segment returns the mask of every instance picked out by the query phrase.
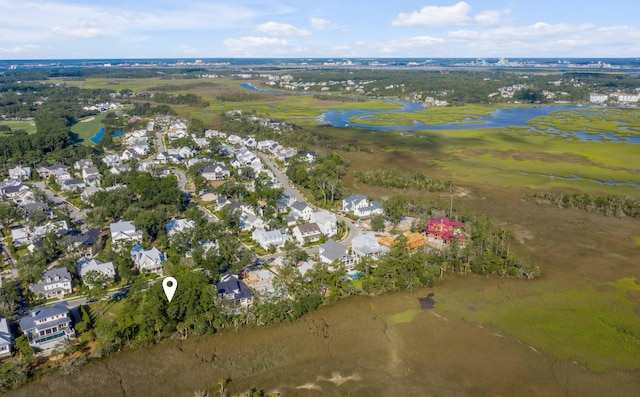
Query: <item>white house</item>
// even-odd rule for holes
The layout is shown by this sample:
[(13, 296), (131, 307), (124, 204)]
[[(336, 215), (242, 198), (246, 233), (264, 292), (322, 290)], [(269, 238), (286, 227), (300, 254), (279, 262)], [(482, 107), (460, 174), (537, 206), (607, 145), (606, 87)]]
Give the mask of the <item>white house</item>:
[(80, 191), (81, 190), (85, 188), (86, 186), (85, 182), (79, 180), (74, 178), (70, 178), (72, 179), (67, 179), (62, 181), (61, 185), (61, 189), (66, 192)]
[(268, 250), (271, 246), (280, 247), (284, 246), (284, 245), (287, 240), (287, 235), (283, 234), (278, 230), (266, 231), (263, 229), (255, 229), (252, 234), (252, 239), (258, 243), (263, 249)]
[(136, 242), (141, 241), (143, 236), (142, 232), (137, 230), (132, 222), (128, 221), (119, 220), (118, 222), (110, 224), (110, 229), (112, 241), (112, 244), (117, 245), (126, 242), (131, 241)]
[(305, 221), (310, 221), (313, 210), (309, 205), (302, 201), (298, 201), (291, 205), (291, 210), (290, 214), (297, 219), (301, 219)]
[(229, 169), (223, 162), (219, 162), (208, 166), (204, 168), (201, 175), (209, 181), (223, 180), (229, 178), (231, 174)]
[(68, 294), (72, 292), (72, 280), (71, 275), (67, 269), (63, 268), (55, 268), (43, 272), (40, 282), (30, 285), (29, 287), (35, 295), (40, 295), (46, 299), (57, 298), (63, 298), (65, 294)]
[(318, 226), (321, 231), (325, 236), (330, 237), (337, 235), (337, 217), (332, 213), (328, 211), (317, 211), (312, 213), (310, 218), (311, 222), (315, 222)]
[(87, 275), (91, 272), (96, 272), (101, 275), (106, 276), (109, 280), (114, 281), (116, 273), (112, 262), (103, 262), (96, 259), (90, 259), (85, 257), (81, 259), (78, 263), (79, 274), (82, 279), (86, 280)]
[(120, 156), (116, 154), (109, 154), (102, 159), (102, 161), (106, 166), (110, 168), (121, 164), (122, 160)]
[(342, 211), (346, 212), (351, 213), (356, 216), (363, 218), (367, 218), (372, 216), (376, 214), (382, 214), (383, 212), (382, 208), (379, 202), (375, 201), (370, 201), (366, 196), (362, 195), (351, 195), (343, 200), (342, 207)]
[(29, 167), (16, 166), (15, 168), (9, 169), (9, 177), (12, 179), (27, 180), (30, 178), (31, 174), (31, 168)]
[(141, 272), (150, 272), (162, 275), (163, 272), (162, 267), (162, 262), (166, 259), (166, 255), (154, 247), (149, 250), (146, 250), (139, 245), (135, 245), (131, 251), (131, 257), (136, 268)]
[(10, 330), (6, 319), (1, 317), (0, 318), (0, 357), (4, 357), (10, 355), (13, 349), (14, 339)]
[(320, 239), (322, 233), (316, 222), (309, 223), (300, 225), (293, 228), (292, 232), (297, 241), (301, 244), (316, 242)]
[(94, 165), (93, 161), (90, 159), (81, 159), (83, 160), (79, 160), (74, 163), (74, 169), (79, 170), (81, 170), (87, 167), (90, 167)]
[(248, 231), (254, 229), (265, 229), (265, 222), (259, 217), (249, 213), (243, 213), (240, 217), (240, 225), (242, 231)]
[(234, 145), (241, 143), (242, 139), (240, 136), (233, 134), (232, 134), (227, 137), (227, 142)]
[(364, 257), (369, 257), (373, 259), (377, 259), (380, 256), (386, 253), (391, 249), (378, 243), (377, 239), (373, 233), (362, 233), (355, 237), (352, 241), (352, 251), (355, 256), (356, 261), (360, 261)]
[(178, 219), (173, 217), (171, 221), (166, 227), (167, 236), (171, 237), (176, 234), (194, 228), (196, 225), (195, 221), (187, 219), (182, 218)]

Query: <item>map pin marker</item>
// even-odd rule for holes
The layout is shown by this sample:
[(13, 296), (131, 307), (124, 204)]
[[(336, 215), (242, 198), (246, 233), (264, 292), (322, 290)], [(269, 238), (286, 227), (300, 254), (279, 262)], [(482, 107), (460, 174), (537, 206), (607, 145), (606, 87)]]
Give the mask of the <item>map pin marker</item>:
[(173, 277), (167, 277), (165, 278), (164, 278), (162, 283), (165, 294), (170, 303), (172, 299), (177, 288), (177, 282), (175, 278)]

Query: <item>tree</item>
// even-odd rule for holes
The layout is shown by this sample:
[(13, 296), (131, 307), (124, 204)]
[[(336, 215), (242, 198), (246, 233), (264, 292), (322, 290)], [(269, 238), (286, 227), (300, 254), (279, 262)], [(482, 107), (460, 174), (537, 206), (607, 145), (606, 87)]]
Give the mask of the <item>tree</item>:
[(380, 214), (375, 214), (371, 219), (371, 228), (375, 231), (383, 231), (385, 228), (385, 219), (384, 215)]
[(408, 203), (407, 199), (403, 196), (395, 195), (384, 201), (383, 200), (382, 206), (386, 216), (395, 224), (397, 224), (406, 212)]
[(0, 202), (0, 222), (3, 227), (8, 227), (12, 225), (16, 220), (21, 218), (21, 214), (16, 205), (9, 202)]

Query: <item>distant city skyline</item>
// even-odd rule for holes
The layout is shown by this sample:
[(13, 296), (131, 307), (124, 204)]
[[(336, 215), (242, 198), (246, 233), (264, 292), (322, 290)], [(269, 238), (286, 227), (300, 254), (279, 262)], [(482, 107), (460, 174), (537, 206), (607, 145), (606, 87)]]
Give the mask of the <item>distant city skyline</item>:
[(637, 17), (640, 6), (629, 1), (503, 1), (499, 0), (366, 2), (358, 0), (347, 1), (325, 0), (321, 2), (265, 0), (199, 1), (140, 0), (134, 1), (113, 0), (107, 4), (98, 4), (82, 0), (0, 0), (0, 59), (200, 58), (247, 57), (252, 58), (355, 57), (406, 57), (415, 58), (470, 57), (540, 58), (545, 57), (632, 58), (640, 56), (640, 30)]

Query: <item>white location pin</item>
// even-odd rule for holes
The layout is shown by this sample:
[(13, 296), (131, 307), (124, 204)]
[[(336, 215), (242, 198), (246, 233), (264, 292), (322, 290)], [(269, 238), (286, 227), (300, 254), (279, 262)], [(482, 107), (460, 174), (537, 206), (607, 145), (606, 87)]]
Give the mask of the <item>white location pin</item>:
[(162, 283), (164, 291), (169, 302), (171, 302), (178, 285), (176, 279), (173, 277), (167, 277), (165, 278), (164, 278)]

